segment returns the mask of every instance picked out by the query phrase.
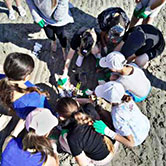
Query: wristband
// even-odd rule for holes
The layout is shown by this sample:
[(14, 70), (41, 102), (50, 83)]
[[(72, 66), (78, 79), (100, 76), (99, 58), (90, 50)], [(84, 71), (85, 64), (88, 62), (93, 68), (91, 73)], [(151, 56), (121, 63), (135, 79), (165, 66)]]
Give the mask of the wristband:
[(45, 25), (45, 23), (43, 19), (42, 20), (38, 22), (38, 24), (42, 29)]
[(104, 134), (114, 140), (116, 135), (118, 134), (107, 127), (104, 129)]

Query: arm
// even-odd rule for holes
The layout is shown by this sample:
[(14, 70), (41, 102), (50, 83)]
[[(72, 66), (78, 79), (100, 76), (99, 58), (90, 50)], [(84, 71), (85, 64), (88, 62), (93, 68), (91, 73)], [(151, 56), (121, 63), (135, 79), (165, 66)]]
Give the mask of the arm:
[(125, 145), (129, 147), (133, 147), (134, 145), (134, 140), (132, 135), (131, 134), (125, 137), (120, 135), (108, 128), (104, 122), (100, 120), (101, 121), (96, 120), (93, 125), (93, 126), (95, 129), (95, 131), (99, 133), (107, 136), (111, 138), (112, 139), (116, 140)]
[(157, 0), (155, 1), (154, 2), (150, 7), (151, 9), (152, 10), (158, 7), (164, 3), (166, 1), (164, 0)]
[(75, 49), (74, 51), (71, 47), (69, 51), (69, 52), (67, 56), (67, 57), (64, 68), (63, 75), (67, 75), (70, 64), (71, 61), (74, 55), (75, 51)]
[(82, 152), (82, 153), (76, 156), (75, 158), (79, 166), (89, 166), (89, 162), (87, 160), (86, 156), (84, 152)]
[(115, 47), (114, 51), (120, 51), (123, 45), (124, 45), (124, 41), (122, 41)]
[(34, 0), (26, 0), (27, 3), (33, 18), (36, 23), (39, 23), (42, 19), (38, 13), (38, 10), (33, 1)]
[(9, 136), (5, 139), (2, 150), (3, 152), (6, 147), (8, 143), (13, 137), (17, 137), (22, 130), (24, 129), (25, 125), (25, 121), (22, 119), (20, 119), (16, 126)]
[(55, 157), (48, 155), (48, 157), (46, 161), (43, 165), (46, 166), (59, 166), (59, 160), (57, 155), (53, 156)]

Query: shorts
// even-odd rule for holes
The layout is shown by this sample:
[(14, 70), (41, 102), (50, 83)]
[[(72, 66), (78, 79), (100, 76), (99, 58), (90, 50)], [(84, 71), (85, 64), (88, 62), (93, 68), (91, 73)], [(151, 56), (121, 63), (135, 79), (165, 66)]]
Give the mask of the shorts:
[[(154, 9), (150, 15), (148, 16), (152, 18), (153, 18), (157, 16), (162, 7), (165, 5), (166, 1), (163, 3), (163, 4)], [(139, 3), (143, 4), (142, 5), (142, 7), (152, 6), (151, 5), (157, 0), (141, 0), (141, 2), (138, 3), (136, 7), (137, 7)]]
[(141, 102), (146, 99), (151, 91), (151, 87), (147, 95), (143, 97), (139, 97), (134, 94), (131, 92), (127, 90), (126, 89), (126, 93), (130, 96), (131, 96), (135, 103), (136, 102)]
[(161, 55), (164, 50), (165, 46), (165, 41), (163, 36), (161, 32), (159, 31), (158, 30), (159, 36), (159, 41), (154, 47), (149, 50), (145, 52), (148, 56), (149, 58), (149, 60), (151, 60), (159, 55)]

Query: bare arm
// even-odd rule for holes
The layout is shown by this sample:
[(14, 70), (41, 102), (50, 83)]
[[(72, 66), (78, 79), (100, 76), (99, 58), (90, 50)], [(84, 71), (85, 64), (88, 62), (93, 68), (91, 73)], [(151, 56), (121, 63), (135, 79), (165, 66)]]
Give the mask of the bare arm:
[(67, 56), (67, 57), (64, 68), (64, 72), (62, 73), (67, 74), (68, 72), (68, 71), (70, 64), (72, 58), (73, 58), (75, 51), (75, 49), (74, 51), (71, 47), (69, 51), (69, 52)]
[(83, 152), (74, 158), (76, 159), (76, 160), (79, 166), (88, 166), (89, 164), (87, 160), (87, 158), (84, 152)]
[(124, 41), (122, 41), (115, 47), (114, 51), (120, 51), (123, 45), (124, 45)]
[(131, 56), (127, 58), (127, 63), (131, 63), (134, 59), (135, 61), (136, 55), (135, 54), (131, 55)]
[(53, 156), (48, 155), (48, 157), (45, 163), (44, 162), (44, 166), (59, 166), (59, 160), (57, 155), (53, 157)]
[(115, 139), (116, 140), (121, 143), (129, 147), (133, 147), (134, 145), (134, 140), (132, 135), (127, 136), (125, 137), (118, 134), (116, 134)]
[(150, 9), (151, 8), (152, 10), (158, 7), (163, 4), (166, 0), (158, 0), (154, 1), (155, 2), (151, 5)]

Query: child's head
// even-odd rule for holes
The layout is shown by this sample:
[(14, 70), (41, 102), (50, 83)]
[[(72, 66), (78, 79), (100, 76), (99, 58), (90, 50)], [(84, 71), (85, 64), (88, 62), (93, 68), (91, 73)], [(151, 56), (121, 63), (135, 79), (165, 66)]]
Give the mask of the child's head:
[(81, 37), (81, 38), (80, 53), (84, 56), (90, 55), (89, 54), (94, 46), (95, 46), (97, 38), (96, 32), (95, 31), (93, 27), (93, 29), (89, 29), (85, 31)]
[(27, 117), (26, 118), (26, 128), (28, 132), (31, 129), (35, 130), (35, 133), (39, 136), (44, 136), (50, 133), (51, 130), (58, 125), (58, 120), (51, 112), (51, 111), (45, 108), (36, 108), (36, 109), (29, 113)]
[(126, 62), (126, 61), (125, 57), (121, 53), (117, 51), (114, 51), (110, 53), (105, 57), (101, 58), (99, 62), (99, 65), (104, 68), (109, 68), (111, 71), (116, 72), (121, 71), (123, 68)]
[(52, 114), (50, 110), (43, 108), (36, 108), (36, 109), (29, 113), (26, 119), (26, 128), (28, 132), (27, 133), (23, 138), (22, 142), (23, 144), (23, 150), (26, 150), (24, 151), (31, 149), (35, 150), (35, 153), (40, 152), (41, 152), (41, 160), (39, 161), (46, 161), (48, 157), (48, 155), (55, 157), (55, 153), (53, 150), (53, 148), (51, 142), (48, 137), (49, 134), (52, 129), (58, 125), (58, 121), (56, 117)]
[(18, 53), (12, 53), (10, 54), (9, 54), (5, 60), (4, 65), (4, 69), (5, 75), (9, 78), (7, 79), (17, 81), (24, 80), (25, 80), (26, 77), (31, 74), (34, 68), (34, 62), (31, 56), (27, 55), (28, 54)]
[(119, 83), (115, 81), (110, 81), (102, 85), (97, 86), (95, 90), (95, 93), (97, 97), (100, 97), (106, 100), (111, 103), (121, 103), (122, 101), (122, 99), (125, 94), (125, 90), (122, 84)]

